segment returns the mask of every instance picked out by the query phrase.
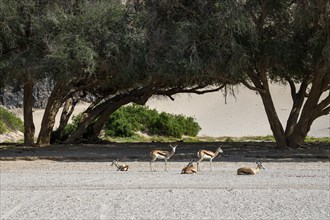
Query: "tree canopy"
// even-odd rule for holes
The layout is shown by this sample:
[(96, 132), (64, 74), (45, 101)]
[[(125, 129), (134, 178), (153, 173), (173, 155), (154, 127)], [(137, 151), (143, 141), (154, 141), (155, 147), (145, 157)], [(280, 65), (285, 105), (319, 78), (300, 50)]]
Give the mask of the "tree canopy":
[[(273, 134), (279, 147), (296, 147), (301, 145), (315, 119), (329, 113), (330, 66), (330, 3), (326, 0), (287, 1), (251, 0), (240, 1), (196, 0), (185, 1), (173, 0), (132, 0), (123, 4), (119, 1), (93, 0), (54, 1), (44, 0), (0, 0), (0, 70), (1, 76), (0, 87), (12, 82), (19, 83), (24, 87), (24, 106), (25, 144), (33, 144), (34, 128), (32, 114), (32, 90), (34, 83), (48, 77), (55, 83), (48, 101), (37, 143), (41, 146), (49, 144), (55, 121), (55, 117), (61, 106), (64, 106), (58, 134), (64, 129), (76, 103), (88, 94), (94, 97), (94, 101), (83, 114), (78, 127), (65, 142), (70, 143), (77, 141), (85, 133), (86, 129), (92, 130), (90, 140), (96, 140), (108, 117), (121, 106), (130, 103), (144, 104), (151, 96), (160, 95), (173, 99), (172, 95), (178, 93), (195, 93), (200, 94), (219, 90), (225, 86), (242, 84), (248, 88), (259, 93), (264, 105)], [(293, 105), (285, 128), (278, 118), (269, 87), (269, 83), (281, 83), (290, 85)]]

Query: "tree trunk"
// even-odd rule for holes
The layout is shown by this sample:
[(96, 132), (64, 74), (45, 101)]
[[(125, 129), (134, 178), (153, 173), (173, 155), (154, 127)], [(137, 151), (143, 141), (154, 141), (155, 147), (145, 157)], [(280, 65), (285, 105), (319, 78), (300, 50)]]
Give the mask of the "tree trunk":
[(104, 126), (104, 125), (111, 114), (115, 112), (117, 109), (121, 107), (120, 105), (119, 107), (115, 108), (110, 108), (98, 117), (94, 125), (93, 126), (93, 133), (92, 133), (90, 138), (93, 142), (98, 140), (98, 137), (101, 132), (101, 131)]
[(27, 80), (24, 84), (24, 95), (23, 100), (24, 128), (24, 145), (28, 145), (29, 146), (34, 144), (35, 127), (33, 121), (33, 114), (32, 110), (33, 106), (33, 95), (32, 97), (33, 89), (33, 83), (31, 80)]
[(256, 65), (257, 69), (256, 69), (255, 73), (250, 73), (248, 74), (255, 87), (255, 90), (257, 90), (261, 96), (265, 111), (274, 137), (276, 141), (277, 148), (287, 148), (287, 146), (284, 129), (278, 117), (272, 98), (269, 87), (267, 75), (267, 66), (261, 62), (260, 61), (259, 65)]
[(99, 116), (97, 120), (93, 126), (93, 132), (91, 135), (91, 140), (98, 140), (98, 137), (107, 120), (112, 113), (113, 113), (122, 106), (129, 103), (129, 102), (133, 102), (140, 105), (144, 105), (149, 98), (150, 98), (151, 94), (146, 94), (145, 96), (138, 98), (132, 97), (128, 100), (125, 101), (121, 103), (120, 102), (116, 103), (110, 108), (104, 112)]
[(283, 128), (281, 123), (276, 112), (276, 110), (271, 96), (269, 91), (266, 91), (268, 92), (264, 94), (260, 94), (262, 99), (263, 103), (266, 113), (272, 132), (276, 141), (276, 144), (278, 148), (286, 148), (287, 146), (284, 129)]
[(291, 95), (293, 102), (293, 104), (287, 122), (285, 132), (285, 136), (287, 137), (291, 136), (298, 122), (298, 119), (300, 115), (301, 110), (303, 106), (304, 101), (306, 92), (308, 85), (308, 81), (307, 79), (303, 80), (303, 81), (297, 94), (296, 91), (296, 87), (291, 79), (287, 79), (290, 85), (291, 91)]
[(50, 145), (51, 131), (52, 133), (57, 113), (62, 105), (63, 103), (63, 99), (66, 94), (66, 87), (65, 87), (63, 82), (57, 82), (48, 100), (46, 108), (44, 114), (41, 126), (41, 129), (38, 138), (37, 145), (40, 146), (46, 146)]
[(74, 101), (73, 98), (68, 98), (70, 99), (67, 99), (63, 107), (63, 110), (61, 115), (59, 127), (58, 126), (57, 132), (62, 133), (63, 133), (64, 130), (74, 110), (77, 103), (77, 101)]
[(103, 115), (102, 119), (106, 117), (108, 111), (109, 113), (110, 114), (115, 111), (120, 107), (130, 102), (131, 100), (129, 96), (127, 97), (118, 96), (105, 102), (99, 105), (92, 109), (87, 109), (83, 114), (82, 120), (77, 129), (65, 142), (66, 143), (73, 143), (79, 139), (84, 133), (89, 125), (96, 119), (101, 115)]
[(96, 122), (94, 134), (92, 136), (94, 138), (98, 136), (102, 128), (104, 123), (111, 113), (115, 111), (120, 107), (131, 102), (135, 102), (140, 104), (145, 103), (152, 94), (152, 90), (149, 88), (142, 88), (144, 89), (134, 90), (126, 94), (118, 95), (98, 105), (93, 105), (93, 107), (86, 110), (83, 114), (81, 122), (78, 128), (64, 143), (73, 143), (79, 139), (85, 132), (88, 126), (96, 120), (100, 116), (102, 117)]
[[(330, 98), (330, 94), (322, 101), (320, 102), (321, 95), (323, 90), (322, 86), (325, 80), (328, 80), (328, 77), (325, 72), (320, 72), (315, 74), (310, 91), (307, 97), (307, 99), (301, 111), (300, 117), (298, 122), (294, 128), (293, 132), (289, 135), (287, 137), (288, 142), (290, 147), (296, 148), (302, 146), (307, 135), (310, 130), (311, 126), (315, 119), (319, 117), (328, 113), (328, 112), (323, 110), (326, 108), (329, 108)], [(328, 82), (327, 84), (329, 84), (329, 80)], [(329, 85), (324, 85), (327, 86)]]

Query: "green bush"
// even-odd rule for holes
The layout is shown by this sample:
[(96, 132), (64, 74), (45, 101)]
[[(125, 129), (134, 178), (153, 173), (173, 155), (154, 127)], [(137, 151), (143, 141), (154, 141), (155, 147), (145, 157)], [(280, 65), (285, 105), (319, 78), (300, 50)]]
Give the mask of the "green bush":
[(129, 105), (120, 108), (110, 116), (105, 126), (105, 132), (107, 136), (118, 137), (131, 137), (135, 132), (139, 131), (147, 133), (151, 135), (156, 135), (180, 138), (184, 135), (191, 136), (196, 136), (201, 129), (197, 122), (196, 122), (194, 118), (181, 115), (175, 115), (163, 112), (159, 114), (156, 110), (152, 110), (147, 107), (136, 105)]
[(5, 125), (3, 121), (0, 120), (0, 134), (6, 133), (8, 130), (7, 131), (7, 126)]
[[(153, 135), (180, 138), (184, 135), (191, 136), (196, 136), (200, 130), (200, 127), (193, 117), (188, 117), (181, 115), (175, 115), (163, 112), (159, 113), (155, 110), (149, 109), (148, 107), (136, 105), (128, 105), (120, 108), (109, 117), (105, 124), (105, 135), (109, 137), (121, 137), (119, 138), (133, 137), (135, 133), (139, 131)], [(62, 134), (53, 133), (55, 138), (62, 137), (62, 140), (67, 138), (78, 126), (81, 118), (81, 114), (73, 117), (72, 123), (67, 125)], [(90, 127), (88, 127), (85, 133), (89, 132)]]
[(121, 108), (120, 110), (115, 112), (108, 120), (105, 125), (107, 129), (106, 128), (105, 134), (108, 136), (125, 137), (129, 137), (133, 135), (135, 130), (139, 127), (139, 125), (134, 117), (131, 118), (131, 122), (129, 122), (123, 110)]
[(4, 133), (8, 131), (16, 131), (18, 130), (23, 132), (24, 130), (24, 126), (22, 120), (19, 118), (14, 114), (3, 108), (0, 108), (0, 134)]

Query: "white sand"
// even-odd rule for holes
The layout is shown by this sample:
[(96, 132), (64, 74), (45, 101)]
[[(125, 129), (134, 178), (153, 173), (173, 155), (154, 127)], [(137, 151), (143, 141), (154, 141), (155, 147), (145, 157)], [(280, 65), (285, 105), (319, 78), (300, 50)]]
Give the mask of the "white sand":
[[(175, 96), (175, 102), (168, 99), (164, 99), (158, 100), (154, 98), (148, 101), (147, 105), (158, 110), (178, 114), (182, 114), (195, 117), (202, 129), (198, 135), (214, 136), (212, 137), (229, 136), (236, 137), (249, 136), (272, 135), (271, 131), (263, 105), (260, 96), (244, 87), (240, 87), (236, 93), (236, 98), (229, 95), (227, 98), (227, 104), (224, 96), (220, 92), (201, 95), (191, 94), (183, 94)], [(289, 88), (277, 85), (272, 85), (271, 90), (278, 115), (284, 127), (292, 106), (292, 102)], [(321, 117), (314, 121), (309, 136), (320, 137), (330, 137), (330, 115)]]
[(240, 162), (214, 162), (214, 172), (209, 172), (208, 163), (202, 163), (203, 172), (195, 175), (182, 175), (178, 173), (186, 163), (180, 162), (169, 162), (169, 172), (163, 172), (163, 162), (156, 162), (157, 172), (150, 172), (148, 162), (129, 162), (131, 170), (127, 172), (118, 172), (107, 162), (56, 162), (40, 160), (36, 161), (0, 161), (0, 184), (1, 194), (0, 203), (1, 207), (0, 212), (1, 219), (71, 219), (194, 219), (316, 219), (321, 220), (330, 218), (330, 162), (320, 162), (294, 163), (286, 162), (278, 163), (270, 162), (264, 163), (266, 170), (262, 170), (255, 176), (237, 176), (235, 172), (238, 167), (245, 165), (254, 165)]

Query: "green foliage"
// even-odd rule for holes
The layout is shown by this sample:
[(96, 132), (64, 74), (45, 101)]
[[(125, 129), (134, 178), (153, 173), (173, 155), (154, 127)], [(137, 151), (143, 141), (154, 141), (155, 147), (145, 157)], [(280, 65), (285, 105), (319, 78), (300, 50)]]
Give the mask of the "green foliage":
[(52, 132), (51, 137), (51, 142), (53, 142), (59, 140), (63, 141), (65, 140), (78, 128), (80, 120), (81, 120), (82, 114), (78, 114), (78, 115), (72, 117), (72, 122), (66, 125), (66, 126), (61, 133), (57, 130)]
[(12, 113), (5, 109), (1, 108), (0, 109), (0, 134), (10, 131), (18, 131), (16, 130), (22, 131), (24, 130), (23, 121)]
[(305, 138), (305, 142), (310, 143), (317, 142), (330, 143), (330, 137), (311, 137), (309, 136)]
[(0, 121), (0, 134), (2, 134), (6, 132), (7, 132), (7, 130), (6, 126), (3, 121)]
[(152, 110), (147, 107), (140, 106), (136, 105), (130, 105), (128, 106), (122, 107), (112, 114), (109, 118), (105, 126), (106, 134), (108, 136), (127, 137), (131, 137), (135, 132), (140, 131), (152, 135), (156, 135), (173, 137), (180, 138), (184, 135), (191, 136), (196, 136), (201, 129), (197, 122), (196, 122), (194, 118), (181, 115), (175, 115), (163, 112), (159, 114), (156, 110)]
[(133, 123), (130, 123), (124, 112), (119, 110), (111, 116), (110, 117), (107, 122), (106, 125), (106, 135), (109, 136), (128, 137), (132, 136), (133, 134), (134, 118), (132, 122)]

